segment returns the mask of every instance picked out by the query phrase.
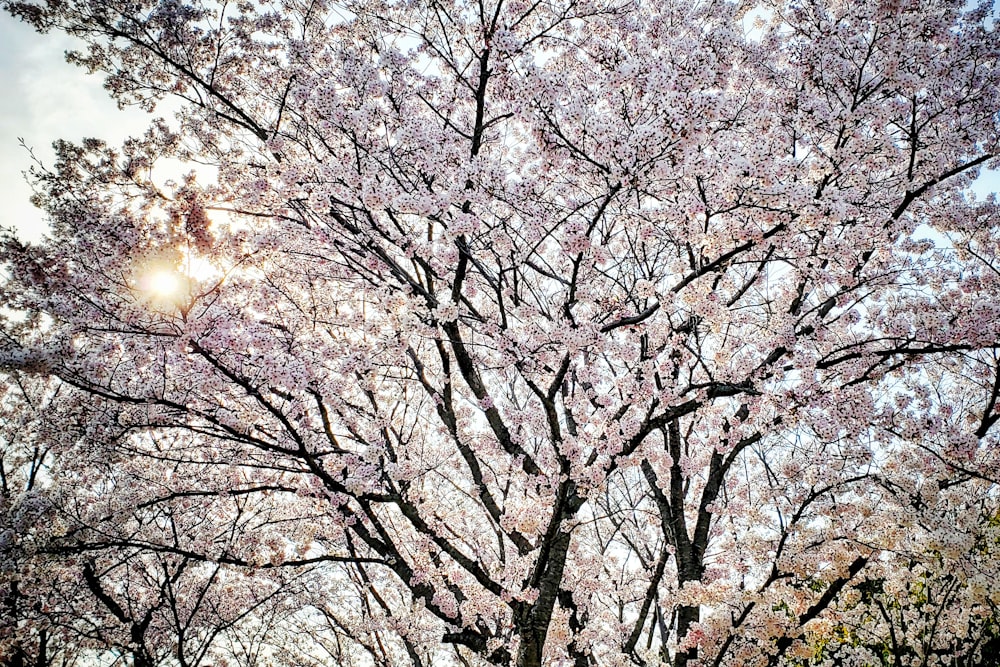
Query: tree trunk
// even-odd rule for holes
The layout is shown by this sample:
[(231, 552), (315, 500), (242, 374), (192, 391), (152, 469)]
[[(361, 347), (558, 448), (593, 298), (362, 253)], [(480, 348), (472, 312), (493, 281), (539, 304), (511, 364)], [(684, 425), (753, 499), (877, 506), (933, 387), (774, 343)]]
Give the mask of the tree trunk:
[(550, 621), (561, 583), (571, 537), (569, 533), (560, 531), (553, 541), (543, 576), (540, 582), (538, 599), (526, 611), (518, 623), (518, 629), (520, 633), (520, 642), (516, 663), (517, 667), (541, 667), (544, 647)]
[(26, 663), (25, 659), (26, 655), (24, 651), (20, 645), (17, 645), (14, 649), (13, 654), (5, 664), (4, 662), (4, 667), (25, 667)]
[[(680, 641), (686, 638), (690, 626), (700, 620), (700, 606), (683, 606), (678, 608), (677, 615), (677, 636)], [(687, 667), (689, 661), (697, 660), (698, 652), (696, 647), (692, 647), (685, 651), (679, 651), (675, 657), (674, 667)]]
[(47, 647), (49, 638), (47, 631), (43, 629), (39, 632), (38, 651), (36, 658), (36, 667), (48, 667)]

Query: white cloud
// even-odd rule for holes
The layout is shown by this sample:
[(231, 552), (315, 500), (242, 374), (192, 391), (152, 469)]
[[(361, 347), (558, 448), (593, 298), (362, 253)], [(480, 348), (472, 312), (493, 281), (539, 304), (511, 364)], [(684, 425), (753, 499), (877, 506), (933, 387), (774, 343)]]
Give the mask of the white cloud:
[(0, 210), (0, 227), (15, 227), (26, 240), (37, 239), (44, 231), (43, 214), (29, 203), (31, 191), (22, 174), (32, 165), (27, 151), (19, 145), (19, 137), (44, 162), (49, 164), (53, 161), (52, 142), (57, 139), (79, 140), (85, 137), (97, 137), (117, 146), (128, 135), (141, 134), (152, 117), (138, 109), (119, 110), (103, 88), (101, 75), (87, 75), (86, 71), (65, 62), (64, 52), (78, 48), (80, 43), (60, 33), (37, 34), (29, 27), (0, 12), (0, 200), (5, 204)]

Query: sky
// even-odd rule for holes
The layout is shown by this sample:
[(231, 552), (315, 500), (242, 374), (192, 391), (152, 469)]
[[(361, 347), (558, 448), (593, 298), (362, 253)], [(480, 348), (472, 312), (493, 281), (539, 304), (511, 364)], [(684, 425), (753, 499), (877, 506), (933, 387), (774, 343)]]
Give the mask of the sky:
[[(103, 89), (101, 75), (87, 75), (85, 70), (65, 62), (64, 52), (77, 48), (79, 43), (61, 34), (38, 35), (29, 27), (0, 12), (0, 201), (5, 203), (0, 209), (0, 227), (14, 227), (25, 240), (39, 240), (45, 228), (41, 212), (30, 204), (31, 191), (22, 174), (33, 164), (28, 151), (18, 143), (20, 138), (43, 163), (51, 164), (53, 160), (52, 142), (59, 138), (75, 141), (88, 137), (102, 138), (112, 145), (119, 145), (126, 136), (142, 134), (153, 116), (133, 107), (120, 111)], [(1000, 190), (1000, 172), (993, 172), (980, 179), (976, 189), (980, 195)]]
[(0, 11), (0, 199), (4, 204), (0, 209), (0, 227), (14, 227), (24, 239), (37, 240), (45, 229), (41, 212), (30, 204), (31, 191), (22, 174), (32, 165), (31, 155), (19, 143), (20, 137), (39, 159), (48, 164), (53, 162), (52, 142), (60, 138), (76, 141), (86, 137), (101, 138), (116, 146), (128, 135), (141, 134), (153, 116), (134, 108), (120, 111), (104, 90), (100, 75), (87, 75), (85, 70), (65, 62), (64, 52), (76, 48), (77, 42), (61, 34), (51, 33), (42, 36)]

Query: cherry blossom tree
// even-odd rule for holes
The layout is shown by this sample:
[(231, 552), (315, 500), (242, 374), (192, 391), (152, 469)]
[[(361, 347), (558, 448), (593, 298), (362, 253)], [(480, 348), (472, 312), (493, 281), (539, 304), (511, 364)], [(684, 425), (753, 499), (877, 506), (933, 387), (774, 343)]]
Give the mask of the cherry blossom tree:
[[(2, 467), (4, 510), (0, 531), (5, 553), (0, 578), (4, 585), (5, 623), (0, 645), (5, 665), (38, 665), (103, 664), (126, 655), (131, 665), (197, 665), (220, 661), (221, 644), (235, 640), (245, 643), (249, 624), (258, 636), (263, 619), (293, 615), (289, 610), (313, 572), (302, 568), (295, 572), (248, 571), (222, 559), (213, 562), (175, 550), (151, 548), (135, 543), (140, 524), (155, 520), (162, 532), (184, 530), (184, 518), (152, 499), (128, 511), (94, 521), (91, 535), (101, 535), (82, 548), (68, 538), (90, 526), (83, 508), (108, 510), (109, 503), (88, 502), (84, 494), (69, 494), (79, 485), (93, 495), (123, 492), (130, 481), (120, 470), (94, 461), (80, 462), (67, 436), (44, 432), (61, 421), (52, 419), (61, 386), (13, 374), (8, 376), (3, 405), (5, 446)], [(106, 529), (112, 525), (127, 532), (133, 544)], [(261, 663), (246, 656), (229, 664), (252, 665)], [(155, 506), (161, 511), (155, 515), (146, 509)]]
[[(118, 653), (127, 664), (504, 665), (691, 665), (866, 664), (889, 655), (895, 664), (940, 664), (948, 651), (972, 664), (995, 646), (997, 595), (993, 559), (1000, 473), (1000, 208), (968, 191), (982, 167), (996, 166), (1000, 140), (1000, 44), (990, 6), (940, 0), (763, 2), (601, 0), (153, 2), (149, 0), (3, 0), (6, 10), (42, 31), (61, 30), (83, 41), (71, 60), (104, 77), (113, 98), (151, 110), (168, 98), (183, 110), (115, 149), (98, 140), (56, 143), (56, 164), (34, 168), (35, 202), (47, 212), (51, 233), (36, 246), (3, 237), (5, 316), (0, 353), (8, 387), (28, 376), (45, 386), (46, 408), (29, 442), (14, 428), (2, 441), (59, 460), (44, 477), (46, 522), (27, 575), (13, 563), (4, 577), (19, 592), (29, 580), (86, 601), (59, 608), (65, 625), (95, 627), (59, 640)], [(49, 630), (37, 613), (15, 627), (11, 647)], [(165, 159), (200, 167), (165, 184), (155, 174)], [(31, 411), (19, 397), (10, 413)]]

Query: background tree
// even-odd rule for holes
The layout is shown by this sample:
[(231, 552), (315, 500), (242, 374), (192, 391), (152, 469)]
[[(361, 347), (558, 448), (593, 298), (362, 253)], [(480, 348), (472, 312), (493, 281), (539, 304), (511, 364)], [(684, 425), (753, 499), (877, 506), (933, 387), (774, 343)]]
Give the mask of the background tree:
[[(977, 518), (996, 516), (1000, 243), (997, 206), (966, 195), (980, 167), (995, 163), (998, 138), (998, 40), (987, 3), (969, 8), (937, 0), (888, 3), (386, 2), (50, 2), (4, 2), (5, 8), (42, 30), (63, 29), (88, 45), (70, 59), (107, 76), (107, 89), (123, 104), (180, 99), (184, 111), (115, 151), (97, 140), (57, 144), (57, 164), (35, 170), (36, 200), (51, 220), (50, 240), (32, 247), (6, 236), (4, 299), (19, 316), (5, 321), (1, 363), (12, 372), (48, 376), (58, 389), (44, 446), (72, 446), (75, 474), (52, 477), (62, 492), (52, 511), (68, 523), (46, 549), (83, 565), (89, 590), (125, 631), (161, 605), (181, 563), (205, 573), (231, 567), (246, 630), (225, 634), (233, 656), (254, 654), (254, 625), (289, 639), (267, 659), (334, 664), (776, 664), (812, 656), (808, 632), (818, 621), (858, 617), (845, 595), (926, 552), (955, 559), (912, 528), (918, 518), (974, 505)], [(254, 613), (254, 571), (303, 571), (321, 574), (299, 592), (300, 614)], [(210, 166), (214, 173), (156, 187), (149, 171), (164, 156)], [(122, 601), (134, 557), (153, 599), (126, 614)], [(295, 622), (323, 629), (314, 643), (295, 641)], [(134, 665), (142, 643), (131, 634)]]
[[(224, 646), (236, 643), (244, 650), (228, 664), (249, 665), (262, 664), (257, 656), (275, 618), (289, 617), (312, 573), (307, 567), (287, 572), (265, 567), (254, 572), (224, 557), (209, 562), (203, 557), (156, 544), (143, 544), (140, 535), (152, 525), (159, 541), (206, 521), (204, 516), (194, 518), (197, 504), (169, 501), (205, 495), (180, 491), (126, 509), (100, 500), (101, 496), (136, 498), (127, 485), (137, 482), (140, 474), (128, 475), (122, 467), (84, 458), (73, 432), (43, 433), (57, 421), (59, 385), (11, 373), (5, 386), (3, 471), (5, 510), (0, 528), (5, 553), (0, 578), (4, 586), (4, 623), (0, 654), (5, 664), (42, 667), (78, 664), (102, 664), (124, 659), (132, 665), (197, 665), (223, 661)], [(91, 538), (85, 545), (73, 537), (84, 530)], [(95, 520), (93, 512), (113, 512)]]
[[(924, 514), (921, 498), (913, 505), (920, 515), (906, 541), (919, 551), (911, 553), (908, 567), (899, 567), (898, 561), (874, 566), (867, 571), (868, 580), (856, 583), (841, 598), (840, 624), (822, 618), (806, 630), (814, 652), (814, 663), (848, 664), (860, 654), (868, 653), (864, 661), (871, 665), (942, 664), (961, 666), (983, 666), (993, 663), (1000, 652), (1000, 632), (996, 565), (997, 519), (979, 515), (980, 508), (967, 505), (954, 493), (939, 499), (938, 490), (928, 493), (936, 506), (940, 501), (952, 505), (947, 511)], [(952, 520), (947, 526), (937, 520), (949, 514)]]

